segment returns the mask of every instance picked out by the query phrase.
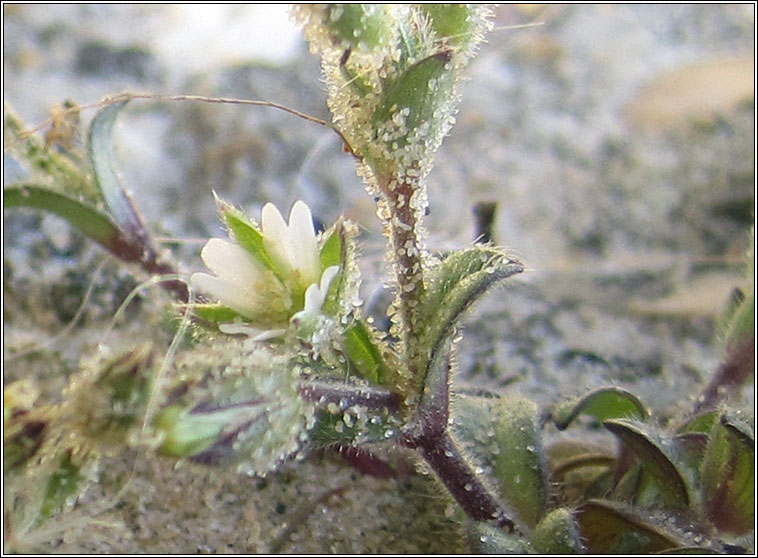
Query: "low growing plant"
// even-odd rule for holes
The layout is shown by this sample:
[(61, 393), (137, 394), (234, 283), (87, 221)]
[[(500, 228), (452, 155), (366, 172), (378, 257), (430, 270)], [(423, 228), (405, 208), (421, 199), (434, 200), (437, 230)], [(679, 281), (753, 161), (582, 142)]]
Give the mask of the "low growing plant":
[[(458, 325), (468, 309), (496, 286), (524, 271), (524, 264), (500, 247), (484, 242), (437, 257), (426, 249), (423, 221), (428, 204), (425, 183), (440, 144), (454, 122), (460, 78), (491, 25), (487, 9), (477, 5), (307, 5), (294, 10), (314, 53), (320, 53), (333, 123), (320, 122), (339, 133), (376, 205), (386, 239), (393, 298), (388, 332), (376, 327), (360, 305), (357, 225), (342, 217), (317, 235), (308, 205), (296, 202), (286, 218), (273, 204), (265, 205), (258, 220), (216, 197), (216, 205), (229, 237), (209, 239), (200, 254), (210, 273), (195, 273), (187, 281), (161, 253), (133, 201), (122, 188), (113, 167), (111, 130), (119, 112), (131, 101), (160, 97), (126, 94), (103, 101), (89, 129), (87, 157), (35, 138), (10, 111), (5, 118), (6, 148), (29, 169), (31, 179), (4, 187), (4, 207), (32, 207), (57, 214), (120, 260), (148, 274), (176, 300), (172, 308), (179, 321), (171, 345), (162, 349), (157, 342), (106, 350), (72, 374), (60, 403), (41, 402), (32, 380), (7, 384), (4, 394), (5, 533), (21, 548), (26, 534), (72, 504), (98, 475), (97, 460), (132, 448), (210, 467), (235, 467), (242, 473), (265, 476), (288, 460), (335, 448), (363, 474), (392, 475), (392, 468), (371, 449), (392, 443), (413, 450), (454, 499), (472, 551), (489, 553), (679, 553), (747, 551), (754, 547), (754, 436), (751, 417), (724, 404), (726, 394), (744, 384), (754, 372), (754, 295), (736, 300), (725, 316), (723, 360), (692, 412), (675, 424), (658, 421), (634, 393), (611, 385), (546, 409), (506, 393), (470, 392), (455, 387)], [(617, 438), (617, 448), (595, 447), (581, 439), (546, 445), (542, 434), (547, 425), (579, 431), (577, 417), (587, 417)], [(58, 142), (65, 119), (55, 120)]]

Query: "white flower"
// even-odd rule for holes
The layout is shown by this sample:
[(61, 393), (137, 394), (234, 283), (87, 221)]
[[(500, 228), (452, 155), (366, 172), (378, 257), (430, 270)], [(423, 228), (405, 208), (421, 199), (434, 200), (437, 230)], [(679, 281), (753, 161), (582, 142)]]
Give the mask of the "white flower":
[(293, 315), (311, 316), (319, 314), (328, 294), (330, 284), (339, 271), (339, 266), (331, 266), (322, 273), (320, 255), (310, 210), (305, 203), (299, 201), (294, 204), (287, 225), (276, 207), (269, 203), (262, 210), (261, 228), (264, 248), (273, 265), (273, 271), (237, 243), (218, 238), (210, 239), (201, 252), (202, 260), (214, 275), (196, 273), (191, 276), (192, 287), (203, 292), (239, 314), (250, 322), (238, 322), (219, 325), (220, 331), (231, 334), (245, 334), (257, 340), (263, 340), (282, 335)]

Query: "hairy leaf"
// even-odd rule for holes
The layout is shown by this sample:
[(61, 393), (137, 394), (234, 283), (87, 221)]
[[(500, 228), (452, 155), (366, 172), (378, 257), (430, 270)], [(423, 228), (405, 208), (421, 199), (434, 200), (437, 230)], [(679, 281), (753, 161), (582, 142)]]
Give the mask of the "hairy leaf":
[(621, 440), (624, 445), (630, 449), (643, 465), (646, 470), (657, 480), (662, 500), (666, 505), (677, 508), (685, 508), (689, 506), (690, 498), (688, 488), (683, 476), (678, 467), (669, 455), (671, 449), (664, 449), (664, 442), (647, 429), (644, 425), (623, 419), (606, 420), (603, 425)]
[(533, 402), (521, 399), (491, 399), (456, 396), (451, 406), (453, 434), (460, 442), (463, 452), (484, 472), (488, 470), (496, 485), (500, 496), (523, 524), (532, 527), (536, 525), (546, 510), (548, 495), (547, 465), (542, 448), (536, 416), (537, 410)]
[[(425, 362), (418, 365), (420, 369), (425, 370), (443, 348), (455, 330), (455, 326), (467, 309), (495, 285), (510, 277), (523, 271), (523, 264), (513, 259), (497, 247), (479, 245), (451, 254), (431, 270), (429, 286), (422, 301), (419, 316), (425, 326), (420, 343), (421, 348), (419, 354), (429, 359)], [(433, 382), (432, 378), (426, 378), (427, 383)]]
[(636, 396), (629, 392), (620, 388), (608, 387), (598, 389), (580, 398), (557, 405), (551, 412), (551, 417), (557, 428), (563, 430), (580, 415), (590, 416), (599, 422), (613, 418), (636, 418), (644, 420), (649, 413)]
[(75, 464), (72, 460), (71, 453), (67, 451), (61, 457), (58, 463), (58, 466), (48, 478), (40, 511), (40, 519), (44, 521), (65, 504), (69, 498), (74, 497), (78, 492), (79, 486), (84, 477), (80, 471), (80, 467)]

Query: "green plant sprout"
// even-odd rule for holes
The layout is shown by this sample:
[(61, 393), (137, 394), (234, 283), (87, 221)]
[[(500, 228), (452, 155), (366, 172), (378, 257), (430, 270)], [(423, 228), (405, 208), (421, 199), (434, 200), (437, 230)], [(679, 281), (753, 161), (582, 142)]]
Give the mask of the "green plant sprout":
[[(333, 4), (299, 6), (294, 11), (313, 52), (321, 56), (333, 123), (323, 122), (272, 102), (178, 96), (124, 95), (104, 100), (89, 129), (87, 158), (55, 150), (31, 134), (9, 110), (5, 119), (6, 147), (30, 170), (31, 180), (4, 186), (4, 206), (34, 208), (56, 214), (140, 274), (153, 277), (173, 299), (172, 312), (183, 322), (165, 359), (156, 341), (100, 354), (71, 376), (61, 402), (44, 404), (31, 381), (14, 382), (4, 389), (4, 470), (6, 485), (4, 520), (13, 542), (23, 549), (25, 535), (66, 513), (98, 477), (100, 457), (135, 450), (212, 468), (234, 467), (242, 474), (265, 476), (289, 461), (323, 450), (336, 450), (361, 473), (384, 478), (396, 472), (373, 448), (385, 444), (411, 450), (450, 495), (472, 553), (684, 553), (744, 551), (754, 548), (754, 437), (750, 418), (724, 404), (727, 392), (739, 389), (754, 373), (754, 295), (735, 302), (725, 315), (723, 361), (689, 415), (663, 427), (634, 393), (610, 385), (544, 410), (528, 399), (493, 393), (470, 393), (455, 387), (460, 319), (488, 292), (524, 270), (524, 264), (500, 247), (484, 242), (437, 257), (426, 248), (423, 221), (429, 203), (425, 183), (443, 139), (454, 123), (460, 80), (491, 26), (489, 9), (478, 5), (387, 5)], [(187, 280), (158, 248), (133, 199), (125, 193), (114, 171), (111, 132), (117, 116), (128, 103), (140, 100), (235, 102), (283, 109), (336, 131), (354, 159), (384, 229), (393, 296), (389, 332), (377, 328), (361, 307), (357, 225), (342, 217), (318, 234), (308, 205), (298, 200), (288, 212), (266, 203), (258, 220), (216, 196), (216, 206), (229, 237), (208, 239), (200, 255), (209, 272), (197, 272)], [(581, 417), (601, 426), (618, 440), (618, 448), (595, 448), (585, 443), (545, 446), (542, 433), (549, 423), (561, 431), (576, 425)]]

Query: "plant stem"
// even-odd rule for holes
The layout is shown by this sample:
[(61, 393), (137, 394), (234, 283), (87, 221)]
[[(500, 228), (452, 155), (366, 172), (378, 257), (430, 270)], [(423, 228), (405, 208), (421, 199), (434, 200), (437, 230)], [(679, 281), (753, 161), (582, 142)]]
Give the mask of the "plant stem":
[(401, 442), (406, 446), (417, 449), (451, 494), (469, 517), (476, 521), (496, 521), (499, 526), (507, 528), (510, 532), (514, 532), (514, 522), (509, 519), (499, 503), (479, 479), (467, 460), (461, 453), (447, 432), (449, 413), (449, 384), (450, 360), (446, 357), (440, 374), (435, 375), (436, 380), (424, 394), (418, 410), (419, 420)]
[(694, 414), (716, 407), (724, 397), (738, 388), (755, 373), (755, 339), (751, 336), (745, 338), (728, 348), (726, 356), (719, 366), (711, 381), (702, 393), (696, 400), (696, 404), (694, 408)]
[(410, 180), (399, 180), (392, 178), (380, 180), (379, 184), (387, 209), (388, 217), (385, 221), (390, 239), (397, 287), (395, 306), (399, 322), (396, 334), (400, 337), (406, 357), (414, 378), (422, 372), (416, 369), (415, 351), (417, 350), (417, 339), (420, 326), (417, 317), (417, 308), (424, 295), (424, 280), (423, 247), (419, 238), (420, 214), (414, 198), (422, 189), (419, 184)]
[(341, 406), (347, 407), (359, 405), (371, 410), (386, 409), (391, 412), (396, 412), (400, 406), (400, 395), (385, 389), (374, 387), (351, 386), (347, 384), (310, 381), (303, 381), (298, 388), (298, 392), (303, 399), (312, 403), (323, 404), (335, 403)]
[(439, 477), (442, 482), (470, 518), (477, 521), (488, 521), (495, 520), (499, 526), (507, 528), (512, 533), (514, 529), (514, 525), (491, 494), (480, 481), (447, 433), (442, 435), (418, 440), (416, 447), (427, 462)]

